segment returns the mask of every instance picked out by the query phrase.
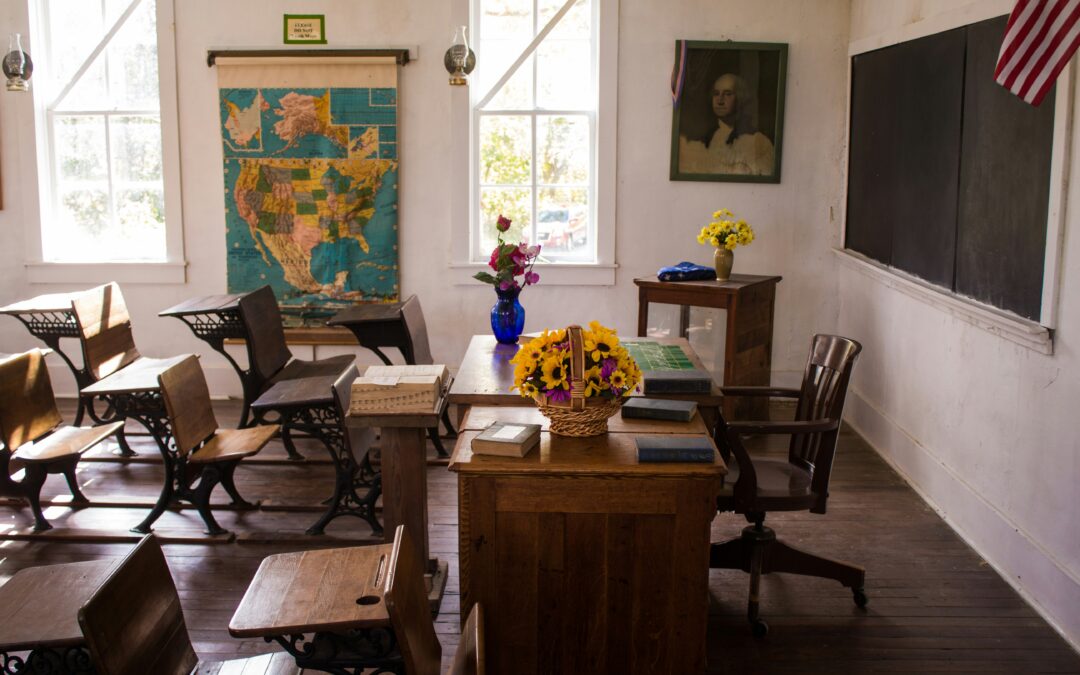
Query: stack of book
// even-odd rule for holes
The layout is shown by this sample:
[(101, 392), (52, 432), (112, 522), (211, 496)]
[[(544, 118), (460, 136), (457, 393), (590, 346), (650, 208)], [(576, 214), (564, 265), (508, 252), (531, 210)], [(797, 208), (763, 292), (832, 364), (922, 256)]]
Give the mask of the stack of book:
[(352, 385), (349, 414), (398, 413), (432, 413), (450, 374), (447, 367), (441, 364), (429, 365), (369, 366), (363, 376), (357, 378)]
[(701, 369), (686, 369), (682, 370), (643, 370), (643, 390), (646, 395), (653, 394), (710, 394), (713, 383), (712, 378), (709, 372)]
[(494, 422), (472, 440), (471, 449), (474, 454), (484, 454), (511, 457), (523, 457), (539, 444), (541, 427), (539, 424), (514, 424), (499, 422)]

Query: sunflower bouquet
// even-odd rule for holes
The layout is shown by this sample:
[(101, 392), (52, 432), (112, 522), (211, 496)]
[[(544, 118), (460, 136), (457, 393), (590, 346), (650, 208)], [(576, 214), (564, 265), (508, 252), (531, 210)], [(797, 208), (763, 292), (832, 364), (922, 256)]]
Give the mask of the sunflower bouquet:
[[(552, 418), (551, 431), (567, 435), (592, 435), (606, 431), (606, 419), (617, 411), (623, 397), (635, 388), (641, 379), (641, 371), (624, 346), (620, 344), (616, 332), (593, 321), (586, 330), (576, 326), (567, 329), (547, 330), (521, 347), (511, 362), (515, 367), (514, 387), (522, 396), (536, 401), (542, 413)], [(581, 373), (574, 367), (575, 347), (581, 350)], [(580, 403), (576, 406), (571, 405), (576, 393)]]

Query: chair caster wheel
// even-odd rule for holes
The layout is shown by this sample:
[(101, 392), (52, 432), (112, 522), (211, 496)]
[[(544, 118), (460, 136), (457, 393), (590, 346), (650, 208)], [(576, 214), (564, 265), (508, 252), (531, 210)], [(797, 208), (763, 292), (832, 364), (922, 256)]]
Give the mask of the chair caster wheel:
[(752, 622), (752, 633), (755, 638), (763, 638), (768, 634), (769, 628), (768, 624), (764, 620), (758, 619)]
[(861, 587), (853, 590), (853, 598), (855, 603), (857, 607), (861, 608), (865, 608), (868, 603), (868, 598), (863, 588)]

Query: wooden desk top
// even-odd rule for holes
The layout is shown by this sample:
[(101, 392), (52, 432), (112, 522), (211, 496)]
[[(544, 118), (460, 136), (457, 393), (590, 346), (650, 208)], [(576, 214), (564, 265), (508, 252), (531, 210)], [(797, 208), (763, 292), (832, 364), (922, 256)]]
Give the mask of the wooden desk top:
[(252, 409), (273, 409), (295, 407), (306, 407), (316, 405), (324, 405), (333, 402), (333, 394), (332, 387), (338, 375), (308, 377), (278, 382), (274, 384), (250, 404)]
[(34, 567), (21, 570), (0, 588), (0, 651), (18, 651), (41, 647), (64, 647), (81, 645), (85, 642), (77, 618), (79, 609), (101, 585), (119, 562), (118, 558)]
[(190, 356), (190, 353), (162, 359), (143, 357), (109, 376), (81, 390), (81, 394), (94, 396), (155, 391), (159, 389), (158, 375)]
[[(471, 340), (449, 393), (449, 402), (454, 404), (481, 405), (533, 406), (532, 402), (511, 390), (514, 380), (514, 366), (509, 362), (517, 352), (519, 345), (528, 341), (529, 336), (523, 336), (519, 344), (511, 345), (498, 344), (493, 335), (474, 335)], [(686, 338), (652, 338), (620, 337), (620, 341), (625, 343), (646, 341), (679, 346), (687, 355), (696, 368), (707, 370)], [(679, 394), (662, 397), (697, 401), (701, 405), (720, 406), (723, 401), (721, 389), (714, 383), (710, 395)]]
[(160, 312), (157, 316), (180, 316), (221, 312), (231, 312), (239, 310), (238, 300), (247, 294), (225, 294), (223, 295), (213, 295), (191, 298)]
[(687, 292), (694, 292), (704, 294), (736, 294), (744, 289), (760, 284), (776, 283), (782, 280), (782, 276), (762, 275), (732, 274), (728, 281), (708, 280), (678, 281), (661, 281), (654, 277), (634, 278), (634, 284), (641, 288), (650, 289), (672, 290), (677, 289)]
[(342, 632), (352, 629), (390, 625), (383, 597), (384, 585), (393, 544), (380, 545), (318, 550), (272, 555), (264, 559), (229, 624), (229, 634), (236, 638), (265, 637), (321, 631)]
[(0, 314), (17, 315), (15, 314), (72, 311), (72, 300), (80, 293), (60, 293), (40, 295), (30, 299), (17, 302), (0, 308)]
[(328, 326), (347, 326), (351, 324), (359, 324), (373, 322), (399, 321), (401, 317), (401, 312), (404, 302), (394, 302), (390, 303), (367, 303), (359, 304), (343, 309), (326, 322)]
[(540, 431), (540, 446), (522, 458), (491, 455), (472, 455), (472, 441), (491, 420), (518, 421), (546, 425), (546, 421), (536, 408), (473, 407), (461, 427), (449, 469), (464, 474), (538, 474), (584, 476), (649, 476), (666, 477), (721, 476), (729, 471), (717, 452), (713, 450), (713, 463), (680, 463), (652, 462), (638, 463), (635, 436), (646, 433), (665, 433), (681, 435), (706, 435), (705, 428), (700, 417), (684, 422), (663, 422), (656, 420), (624, 420), (616, 416), (608, 420), (608, 433), (584, 438), (554, 435), (546, 431)]

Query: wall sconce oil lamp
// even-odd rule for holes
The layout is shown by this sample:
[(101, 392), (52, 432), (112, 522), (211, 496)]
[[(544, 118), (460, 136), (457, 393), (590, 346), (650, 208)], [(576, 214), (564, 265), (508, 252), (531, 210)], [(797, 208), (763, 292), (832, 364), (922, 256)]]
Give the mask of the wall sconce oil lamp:
[(7, 79), (6, 87), (8, 91), (26, 92), (29, 88), (29, 80), (33, 71), (33, 64), (29, 54), (22, 50), (20, 33), (11, 33), (9, 40), (9, 50), (2, 62), (2, 70)]
[(451, 47), (444, 54), (444, 66), (450, 74), (449, 83), (455, 86), (462, 86), (467, 85), (467, 75), (473, 71), (476, 61), (475, 53), (469, 47), (466, 35), (466, 26), (462, 25), (456, 30)]

